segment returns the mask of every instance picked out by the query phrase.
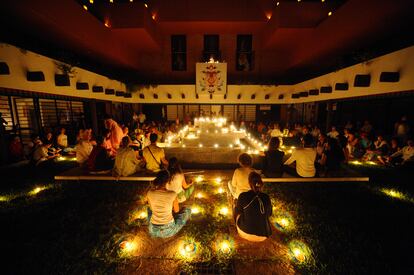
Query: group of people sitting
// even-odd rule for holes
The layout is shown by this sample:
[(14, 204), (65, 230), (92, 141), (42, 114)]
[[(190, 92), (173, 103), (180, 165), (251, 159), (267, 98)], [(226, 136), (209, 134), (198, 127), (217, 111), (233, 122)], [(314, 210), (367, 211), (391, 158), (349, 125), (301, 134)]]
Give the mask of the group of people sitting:
[[(233, 215), (239, 236), (249, 241), (258, 242), (266, 240), (272, 233), (271, 225), (269, 219), (272, 214), (272, 207), (270, 199), (268, 195), (262, 192), (263, 186), (263, 182), (260, 174), (251, 167), (252, 163), (252, 159), (250, 155), (243, 153), (239, 156), (239, 163), (241, 167), (235, 170), (232, 180), (228, 184), (228, 191), (233, 209)], [(164, 238), (172, 237), (180, 231), (190, 218), (191, 214), (191, 209), (181, 205), (191, 197), (194, 191), (194, 186), (191, 181), (187, 182), (180, 166), (176, 158), (170, 159), (168, 169), (162, 170), (158, 173), (155, 179), (152, 183), (146, 197), (148, 204), (148, 219), (149, 223), (148, 230), (151, 236), (155, 237)]]

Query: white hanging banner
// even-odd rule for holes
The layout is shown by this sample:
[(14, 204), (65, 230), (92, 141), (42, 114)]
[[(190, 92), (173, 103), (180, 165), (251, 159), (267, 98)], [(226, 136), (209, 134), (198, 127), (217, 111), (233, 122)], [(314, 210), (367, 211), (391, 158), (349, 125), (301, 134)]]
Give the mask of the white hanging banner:
[(196, 63), (196, 93), (200, 95), (210, 94), (221, 95), (225, 95), (227, 88), (227, 63), (209, 62), (207, 63)]

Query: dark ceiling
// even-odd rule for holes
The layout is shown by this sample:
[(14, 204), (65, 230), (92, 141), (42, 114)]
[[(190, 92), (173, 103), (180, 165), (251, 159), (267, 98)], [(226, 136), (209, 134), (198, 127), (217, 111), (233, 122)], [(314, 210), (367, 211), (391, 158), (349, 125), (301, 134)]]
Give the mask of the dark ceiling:
[[(1, 40), (54, 58), (62, 60), (123, 81), (141, 83), (195, 83), (195, 63), (201, 61), (203, 48), (203, 35), (208, 34), (219, 34), (221, 58), (228, 63), (228, 83), (233, 84), (262, 83), (282, 84), (295, 83), (414, 44), (414, 32), (410, 29), (414, 22), (414, 1), (410, 0), (304, 0), (300, 1), (248, 0), (151, 0), (147, 1), (127, 0), (75, 0), (2, 0), (0, 4)], [(253, 38), (254, 70), (247, 72), (239, 72), (235, 68), (237, 34), (251, 34)], [(187, 70), (179, 72), (171, 70), (171, 43), (170, 36), (175, 34), (185, 34), (187, 42)]]

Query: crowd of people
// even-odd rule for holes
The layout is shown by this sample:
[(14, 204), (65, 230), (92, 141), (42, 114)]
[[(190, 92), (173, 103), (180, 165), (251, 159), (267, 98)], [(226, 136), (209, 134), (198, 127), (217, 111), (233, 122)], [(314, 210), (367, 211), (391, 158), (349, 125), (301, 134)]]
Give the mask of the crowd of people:
[[(332, 126), (328, 133), (323, 133), (318, 126), (296, 124), (291, 127), (287, 125), (283, 128), (277, 123), (268, 124), (251, 122), (247, 124), (242, 121), (236, 122), (238, 128), (246, 130), (268, 145), (262, 156), (261, 171), (254, 169), (252, 156), (246, 153), (239, 154), (238, 161), (240, 167), (235, 170), (232, 178), (227, 185), (232, 204), (238, 234), (243, 238), (250, 241), (263, 241), (272, 234), (269, 218), (272, 214), (272, 208), (269, 196), (262, 192), (263, 182), (261, 177), (282, 177), (284, 172), (300, 177), (314, 177), (322, 173), (338, 170), (343, 162), (351, 160), (374, 161), (383, 165), (407, 167), (414, 167), (414, 143), (410, 135), (410, 125), (405, 116), (395, 124), (395, 132), (387, 139), (366, 120), (361, 127), (356, 127), (350, 122), (342, 127)], [(26, 153), (18, 136), (14, 136), (9, 145), (9, 155), (16, 161), (29, 157), (35, 167), (49, 166), (57, 156), (74, 153), (78, 164), (91, 173), (107, 173), (111, 171), (114, 176), (128, 176), (141, 171), (152, 172), (156, 177), (147, 193), (148, 208), (149, 232), (152, 236), (164, 238), (177, 234), (190, 218), (191, 210), (182, 205), (194, 194), (194, 184), (185, 177), (178, 159), (174, 158), (167, 160), (163, 148), (158, 147), (156, 142), (164, 142), (174, 137), (183, 126), (192, 124), (191, 119), (187, 119), (183, 125), (179, 119), (172, 123), (162, 122), (158, 123), (154, 122), (147, 123), (145, 114), (133, 115), (132, 122), (128, 126), (120, 125), (109, 116), (105, 117), (102, 135), (94, 135), (91, 129), (80, 129), (76, 137), (76, 145), (74, 149), (70, 149), (65, 129), (60, 128), (56, 137), (50, 131), (42, 138), (34, 134), (28, 146), (30, 153)], [(288, 153), (282, 150), (281, 145), (290, 143), (298, 147)], [(127, 126), (133, 127), (131, 132)]]

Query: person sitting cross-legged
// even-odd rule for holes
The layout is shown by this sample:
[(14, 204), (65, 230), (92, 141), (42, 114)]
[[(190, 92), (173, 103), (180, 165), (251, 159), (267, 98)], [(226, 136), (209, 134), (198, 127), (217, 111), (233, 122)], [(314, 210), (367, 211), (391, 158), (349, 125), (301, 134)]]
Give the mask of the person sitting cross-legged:
[(228, 187), (231, 195), (233, 199), (237, 199), (242, 192), (245, 192), (250, 190), (251, 188), (248, 179), (250, 173), (255, 171), (252, 167), (252, 162), (253, 162), (252, 158), (249, 154), (245, 153), (243, 153), (239, 155), (238, 160), (239, 164), (241, 167), (236, 169), (234, 172), (232, 179), (228, 184)]
[(268, 150), (264, 152), (263, 167), (263, 174), (267, 177), (282, 177), (283, 171), (283, 162), (284, 152), (280, 151), (279, 149), (280, 141), (279, 137), (272, 137), (269, 142), (268, 146)]
[[(315, 164), (316, 154), (316, 150), (312, 147), (313, 139), (311, 135), (307, 133), (302, 139), (302, 141), (304, 148), (299, 148), (293, 151), (292, 154), (288, 160), (286, 160), (284, 169), (288, 173), (295, 176), (306, 177), (314, 177), (316, 173)], [(294, 163), (295, 161), (296, 163), (295, 167), (289, 166)]]
[(139, 152), (135, 150), (131, 145), (131, 141), (128, 135), (122, 138), (119, 150), (117, 152), (113, 169), (113, 174), (116, 176), (129, 176), (141, 170), (144, 163), (140, 156), (139, 157)]
[(170, 173), (170, 179), (166, 186), (166, 189), (169, 190), (174, 191), (177, 195), (178, 202), (181, 203), (189, 199), (191, 195), (194, 191), (194, 185), (191, 184), (193, 183), (187, 183), (184, 175), (182, 171), (181, 166), (177, 158), (174, 157), (169, 160), (169, 165), (168, 170)]
[(86, 163), (87, 170), (91, 173), (102, 173), (107, 172), (113, 168), (114, 162), (111, 158), (109, 154), (109, 153), (104, 146), (104, 137), (99, 135), (96, 139), (96, 143), (97, 143), (93, 148), (90, 154)]
[(235, 209), (236, 225), (239, 236), (249, 241), (260, 242), (268, 238), (272, 233), (269, 217), (272, 215), (272, 208), (271, 201), (268, 195), (261, 192), (263, 187), (263, 182), (259, 174), (255, 172), (250, 172), (248, 179), (251, 190), (244, 192), (239, 195)]
[(150, 189), (147, 194), (147, 200), (149, 204), (148, 213), (149, 226), (148, 228), (149, 232), (152, 237), (167, 238), (175, 235), (182, 229), (191, 216), (191, 209), (185, 208), (180, 209), (176, 193), (165, 188), (170, 179), (170, 173), (166, 170), (162, 170), (157, 175)]
[(165, 154), (163, 149), (157, 146), (157, 142), (158, 136), (156, 133), (151, 133), (150, 136), (150, 140), (151, 144), (147, 146), (143, 149), (143, 156), (146, 162), (146, 169), (153, 172), (157, 172), (161, 170), (163, 168), (168, 166), (168, 162), (165, 157)]

